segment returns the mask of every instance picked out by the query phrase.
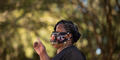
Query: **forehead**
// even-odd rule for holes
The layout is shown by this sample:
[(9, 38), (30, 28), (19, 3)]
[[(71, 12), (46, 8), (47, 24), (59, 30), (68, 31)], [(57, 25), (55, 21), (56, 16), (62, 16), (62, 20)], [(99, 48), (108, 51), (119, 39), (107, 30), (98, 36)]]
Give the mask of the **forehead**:
[(56, 27), (56, 32), (66, 32), (65, 27), (64, 29), (64, 24), (58, 24)]

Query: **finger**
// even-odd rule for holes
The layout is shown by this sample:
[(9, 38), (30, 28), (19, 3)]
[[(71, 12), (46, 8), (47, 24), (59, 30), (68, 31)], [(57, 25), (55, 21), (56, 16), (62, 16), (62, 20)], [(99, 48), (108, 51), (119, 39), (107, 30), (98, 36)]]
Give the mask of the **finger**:
[(39, 44), (42, 45), (43, 45), (40, 39), (38, 37), (37, 39)]
[(46, 49), (45, 48), (45, 47), (39, 38), (38, 37), (39, 47)]

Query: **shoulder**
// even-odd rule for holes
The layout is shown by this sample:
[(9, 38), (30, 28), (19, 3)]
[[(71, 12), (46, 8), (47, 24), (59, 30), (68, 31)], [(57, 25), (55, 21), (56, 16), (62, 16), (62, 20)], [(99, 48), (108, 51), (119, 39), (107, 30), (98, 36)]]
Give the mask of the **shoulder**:
[(85, 56), (80, 50), (79, 51), (77, 47), (73, 46), (66, 48), (65, 55), (64, 53), (64, 58), (66, 58), (66, 60), (86, 60)]
[(86, 60), (86, 59), (83, 53), (74, 46), (69, 46), (71, 47), (68, 47), (64, 49), (51, 60)]

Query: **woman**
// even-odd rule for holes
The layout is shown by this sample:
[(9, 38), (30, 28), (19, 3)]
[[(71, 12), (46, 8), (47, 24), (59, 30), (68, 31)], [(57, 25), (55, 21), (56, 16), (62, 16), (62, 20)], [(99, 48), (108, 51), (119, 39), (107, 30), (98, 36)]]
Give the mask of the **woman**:
[[(77, 41), (80, 37), (80, 32), (79, 34), (78, 28), (70, 21), (62, 20), (60, 21), (55, 25), (53, 33), (51, 34), (51, 38), (50, 42), (52, 43), (53, 47), (57, 48), (57, 55), (51, 60), (86, 60), (85, 56), (82, 54), (83, 53), (79, 51), (73, 44), (77, 42)], [(50, 60), (50, 59), (43, 44), (42, 44), (40, 40), (39, 41), (39, 42), (34, 43), (34, 48), (37, 53), (40, 57), (40, 60)]]

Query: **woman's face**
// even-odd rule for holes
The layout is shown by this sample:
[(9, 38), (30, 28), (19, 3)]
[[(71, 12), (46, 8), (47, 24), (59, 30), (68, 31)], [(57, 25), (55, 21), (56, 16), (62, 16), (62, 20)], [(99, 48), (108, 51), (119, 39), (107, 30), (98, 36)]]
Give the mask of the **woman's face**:
[[(56, 32), (66, 32), (66, 31), (63, 24), (58, 24), (56, 27)], [(51, 44), (54, 46), (52, 47), (59, 48), (63, 46), (63, 43), (59, 44)]]

